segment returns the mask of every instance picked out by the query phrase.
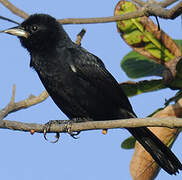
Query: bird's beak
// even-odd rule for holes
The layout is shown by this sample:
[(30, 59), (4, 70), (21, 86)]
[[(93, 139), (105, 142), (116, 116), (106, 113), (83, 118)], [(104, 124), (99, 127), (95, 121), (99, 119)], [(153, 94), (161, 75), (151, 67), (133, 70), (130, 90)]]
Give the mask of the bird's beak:
[(20, 37), (23, 37), (28, 38), (29, 34), (28, 32), (27, 32), (22, 28), (18, 26), (16, 27), (14, 27), (6, 30), (0, 31), (6, 33)]

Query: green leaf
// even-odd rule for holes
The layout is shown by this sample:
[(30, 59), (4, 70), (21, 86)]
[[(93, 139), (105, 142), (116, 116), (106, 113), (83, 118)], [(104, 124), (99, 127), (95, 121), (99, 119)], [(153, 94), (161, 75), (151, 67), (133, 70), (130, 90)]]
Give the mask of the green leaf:
[(166, 88), (166, 86), (164, 85), (162, 80), (143, 80), (145, 81), (133, 82), (126, 82), (121, 84), (122, 87), (127, 96), (129, 97), (137, 95), (144, 93), (160, 90)]
[(133, 149), (135, 145), (136, 141), (136, 139), (132, 136), (130, 136), (130, 137), (126, 139), (122, 142), (121, 147), (124, 149)]
[(124, 70), (128, 77), (133, 78), (138, 78), (150, 76), (162, 76), (163, 71), (166, 69), (163, 65), (156, 63), (153, 61), (134, 51), (132, 51), (126, 55), (121, 62), (121, 66), (123, 70)]
[[(158, 26), (155, 24), (153, 22), (149, 17), (143, 16), (144, 17), (133, 18), (126, 20), (117, 21), (117, 27), (118, 31), (127, 44), (133, 48), (134, 50), (147, 57), (149, 57), (155, 61), (159, 63), (167, 62), (175, 58), (176, 57), (181, 56), (181, 51), (180, 53), (179, 49), (171, 38), (163, 31), (158, 29)], [(117, 4), (115, 10), (114, 15), (119, 16), (117, 15), (122, 15), (130, 12), (134, 12), (142, 8), (138, 6), (137, 5), (130, 1), (122, 0)]]

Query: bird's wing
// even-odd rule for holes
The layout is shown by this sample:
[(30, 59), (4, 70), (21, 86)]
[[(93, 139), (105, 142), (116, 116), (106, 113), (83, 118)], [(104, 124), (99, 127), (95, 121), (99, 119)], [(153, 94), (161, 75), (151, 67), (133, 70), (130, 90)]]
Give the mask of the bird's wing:
[(127, 97), (121, 87), (110, 73), (108, 72), (103, 63), (98, 57), (88, 52), (84, 49), (69, 48), (69, 49), (71, 56), (71, 61), (69, 61), (70, 65), (78, 76), (88, 82), (90, 86), (95, 87), (98, 89), (99, 93), (103, 94), (103, 96), (108, 99), (107, 100), (120, 106), (121, 108), (126, 110), (134, 114), (130, 103)]

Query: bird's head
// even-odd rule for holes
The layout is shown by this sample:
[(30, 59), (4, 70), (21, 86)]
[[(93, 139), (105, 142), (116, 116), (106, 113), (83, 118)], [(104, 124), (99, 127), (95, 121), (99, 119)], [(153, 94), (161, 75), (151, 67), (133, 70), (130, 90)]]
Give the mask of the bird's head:
[(61, 25), (57, 22), (55, 18), (50, 16), (51, 15), (43, 14), (35, 14), (33, 15), (32, 15), (18, 26), (16, 27), (5, 30), (3, 32), (19, 37), (21, 43), (23, 47), (28, 48), (26, 49), (30, 52), (44, 52), (51, 49), (52, 48), (54, 48), (60, 36), (60, 31)]

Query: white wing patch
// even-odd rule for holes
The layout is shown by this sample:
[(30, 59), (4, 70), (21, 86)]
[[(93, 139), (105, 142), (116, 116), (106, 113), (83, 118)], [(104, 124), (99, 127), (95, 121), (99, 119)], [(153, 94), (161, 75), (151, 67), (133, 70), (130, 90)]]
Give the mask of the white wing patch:
[(72, 71), (75, 73), (77, 72), (77, 71), (74, 65), (72, 63), (70, 66)]

